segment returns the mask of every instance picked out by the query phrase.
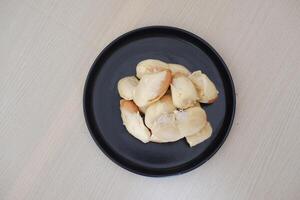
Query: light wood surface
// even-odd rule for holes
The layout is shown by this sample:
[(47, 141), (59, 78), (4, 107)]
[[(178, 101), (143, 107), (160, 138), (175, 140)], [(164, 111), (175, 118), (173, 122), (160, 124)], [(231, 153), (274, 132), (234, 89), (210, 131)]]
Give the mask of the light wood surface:
[[(273, 199), (300, 199), (300, 1), (268, 0), (239, 1), (235, 0), (209, 1), (149, 0), (145, 1), (111, 0), (1, 0), (0, 5), (0, 199), (11, 200), (28, 199), (32, 200), (117, 199), (168, 199), (172, 200), (187, 199)], [(230, 69), (235, 83), (237, 95), (237, 111), (233, 127), (226, 142), (215, 156), (202, 166), (184, 175), (165, 178), (149, 178), (133, 174), (119, 167), (108, 159), (97, 147), (89, 134), (83, 117), (82, 102), (83, 85), (88, 71), (98, 53), (112, 40), (123, 33), (136, 28), (151, 25), (169, 25), (186, 29), (206, 39), (222, 56)]]

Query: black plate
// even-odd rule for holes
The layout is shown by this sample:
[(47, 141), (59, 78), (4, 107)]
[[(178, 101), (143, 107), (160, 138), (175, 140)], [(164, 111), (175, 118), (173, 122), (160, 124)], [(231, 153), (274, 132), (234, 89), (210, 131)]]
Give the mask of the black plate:
[[(143, 175), (150, 176), (165, 176), (184, 173), (198, 167), (206, 161), (218, 150), (225, 140), (229, 132), (234, 118), (235, 106), (235, 95), (233, 82), (230, 74), (223, 60), (209, 44), (197, 36), (191, 33), (181, 29), (171, 27), (159, 26), (152, 26), (131, 31), (119, 37), (106, 47), (97, 58), (90, 70), (86, 81), (83, 100), (84, 113), (87, 125), (94, 140), (102, 150), (109, 158), (122, 167), (132, 172)], [(213, 104), (204, 106), (213, 129), (212, 137), (199, 145), (190, 148), (184, 139), (178, 141), (173, 143), (162, 144), (150, 143), (144, 144), (130, 135), (122, 124), (119, 107), (119, 102), (120, 98), (117, 91), (117, 83), (119, 79), (125, 76), (134, 75), (136, 66), (139, 61), (150, 58), (157, 59), (170, 63), (177, 63), (186, 66), (190, 71), (201, 70), (211, 78), (219, 91), (219, 99)]]

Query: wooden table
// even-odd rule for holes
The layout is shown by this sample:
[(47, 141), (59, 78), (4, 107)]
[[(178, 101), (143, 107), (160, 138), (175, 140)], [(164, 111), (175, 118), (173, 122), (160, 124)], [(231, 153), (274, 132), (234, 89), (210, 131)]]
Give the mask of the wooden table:
[[(150, 0), (145, 1), (113, 0), (1, 0), (0, 6), (0, 199), (11, 200), (28, 199), (32, 200), (59, 199), (63, 200), (86, 199), (168, 199), (172, 200), (185, 199), (273, 199), (300, 199), (300, 1), (270, 0), (241, 1), (237, 0), (208, 1)], [(133, 29), (151, 25), (166, 25), (184, 28), (206, 39), (222, 56), (230, 69), (235, 83), (237, 95), (237, 110), (234, 124), (227, 140), (215, 156), (202, 166), (184, 175), (165, 178), (149, 178), (133, 174), (121, 168), (108, 159), (97, 147), (91, 137), (84, 121), (82, 103), (83, 86), (88, 71), (95, 58), (108, 43), (121, 34)]]

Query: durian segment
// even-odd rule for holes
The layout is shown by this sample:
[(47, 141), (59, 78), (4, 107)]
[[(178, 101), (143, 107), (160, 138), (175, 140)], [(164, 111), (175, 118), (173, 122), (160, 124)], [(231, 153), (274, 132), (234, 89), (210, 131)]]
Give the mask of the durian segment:
[(172, 77), (171, 78), (171, 73), (168, 69), (164, 71), (144, 75), (140, 80), (135, 90), (133, 99), (135, 103), (138, 107), (146, 107), (152, 103), (156, 101), (165, 94), (170, 84)]
[(174, 76), (178, 74), (184, 75), (187, 76), (191, 75), (191, 73), (185, 66), (177, 64), (169, 63), (168, 66), (172, 73), (172, 76)]
[(137, 107), (134, 103), (133, 101), (127, 100), (120, 100), (120, 104), (121, 116), (124, 125), (129, 133), (144, 143), (145, 143), (149, 142), (151, 133), (145, 125)]
[(204, 103), (213, 103), (218, 97), (218, 89), (217, 91), (215, 84), (207, 77), (208, 76), (199, 70), (194, 72), (189, 76), (189, 77), (196, 87), (199, 98), (199, 102)]
[(173, 111), (177, 109), (175, 107), (173, 104), (172, 99), (170, 95), (166, 95), (161, 98), (161, 99), (150, 105), (147, 109), (145, 113), (145, 123), (147, 127), (151, 129), (153, 125), (153, 123), (157, 118), (163, 114), (165, 114), (173, 112)]
[(178, 128), (176, 122), (175, 115), (172, 111), (172, 113), (164, 114), (159, 116), (153, 123), (153, 125), (151, 129), (152, 134), (150, 140), (151, 141), (157, 142), (161, 143), (172, 142), (176, 141), (182, 138), (183, 138)]
[(118, 81), (118, 89), (119, 95), (123, 98), (127, 100), (132, 100), (133, 98), (134, 91), (137, 86), (139, 82), (137, 78), (134, 76), (128, 76), (123, 78)]
[(171, 91), (173, 103), (175, 107), (182, 109), (185, 109), (194, 106), (198, 99), (199, 99), (196, 88), (195, 87), (191, 80), (187, 77), (182, 75), (177, 75), (173, 77), (171, 85)]
[(208, 121), (205, 126), (197, 133), (193, 135), (189, 136), (186, 137), (186, 140), (190, 146), (191, 147), (192, 147), (202, 142), (211, 137), (212, 133), (212, 131), (213, 131), (210, 123)]
[(144, 60), (138, 63), (136, 69), (136, 75), (140, 80), (145, 74), (149, 74), (166, 70), (168, 70), (168, 64), (162, 61), (153, 59), (146, 59), (148, 60)]
[(188, 109), (181, 111), (175, 111), (175, 115), (176, 121), (177, 126), (181, 134), (182, 135), (186, 137), (194, 134), (198, 132), (205, 126), (207, 121), (207, 117), (205, 111), (199, 106), (195, 107), (189, 108)]

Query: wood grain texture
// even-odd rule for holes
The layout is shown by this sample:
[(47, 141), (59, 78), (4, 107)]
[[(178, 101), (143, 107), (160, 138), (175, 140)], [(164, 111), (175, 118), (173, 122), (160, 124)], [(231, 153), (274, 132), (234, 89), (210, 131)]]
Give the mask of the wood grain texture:
[[(295, 200), (300, 198), (300, 37), (300, 0), (255, 0), (251, 1), (233, 0), (213, 1), (147, 0), (142, 1), (120, 0), (1, 0), (0, 6), (0, 199), (10, 200), (83, 199), (219, 199), (284, 199)], [(132, 29), (150, 25), (169, 25), (186, 29), (202, 37), (212, 44), (225, 60), (232, 74), (235, 83), (237, 95), (237, 112), (231, 133), (219, 152), (203, 166), (184, 175), (166, 178), (149, 178), (135, 175), (119, 167), (109, 160), (97, 147), (89, 134), (83, 118), (82, 103), (83, 85), (88, 71), (98, 53), (112, 40), (119, 35)]]

